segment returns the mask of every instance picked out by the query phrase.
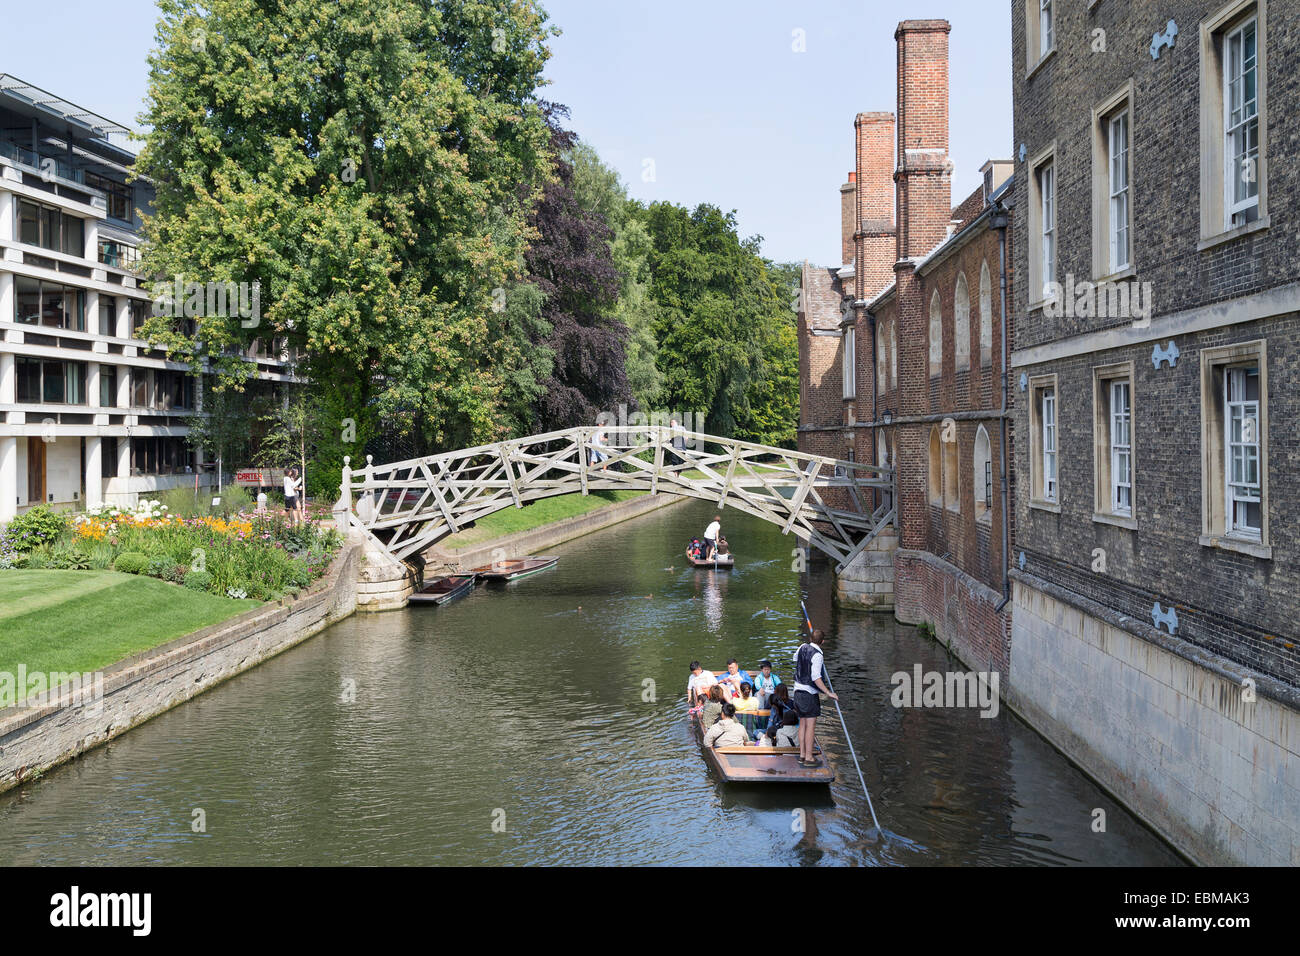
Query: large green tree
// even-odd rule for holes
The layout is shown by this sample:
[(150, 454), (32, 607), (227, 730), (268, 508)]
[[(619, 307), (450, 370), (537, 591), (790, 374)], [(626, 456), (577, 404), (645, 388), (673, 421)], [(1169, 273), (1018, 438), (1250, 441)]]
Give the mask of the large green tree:
[(706, 431), (763, 443), (792, 445), (798, 405), (797, 344), (784, 275), (760, 258), (758, 237), (740, 238), (735, 216), (706, 203), (691, 209), (659, 201), (640, 213), (653, 246), (650, 254), (651, 292), (660, 309), (655, 324), (658, 368), (662, 375), (661, 398), (670, 409), (704, 414)]
[(151, 319), (145, 333), (177, 355), (211, 365), (220, 386), (240, 388), (248, 369), (230, 350), (254, 339), (282, 338), (305, 354), (302, 367), (342, 434), (347, 417), (355, 421), (357, 450), (380, 428), (415, 436), (427, 447), (447, 447), (500, 437), (510, 422), (500, 411), (509, 398), (521, 360), (493, 306), (521, 268), (530, 233), (527, 219), (552, 171), (547, 128), (535, 98), (551, 32), (543, 11), (531, 0), (161, 0), (144, 123), (151, 129), (136, 168), (156, 184), (155, 214), (146, 222), (145, 270), (166, 280), (260, 282), (261, 317), (199, 316), (193, 338), (168, 317)]

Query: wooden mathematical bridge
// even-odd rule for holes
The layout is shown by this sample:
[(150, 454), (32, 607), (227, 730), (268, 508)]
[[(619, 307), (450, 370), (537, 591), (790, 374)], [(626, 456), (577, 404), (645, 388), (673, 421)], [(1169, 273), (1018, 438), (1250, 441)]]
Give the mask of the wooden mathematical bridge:
[[(837, 562), (837, 571), (842, 570), (895, 518), (895, 474), (890, 468), (824, 457), (693, 432), (653, 425), (603, 428), (580, 427), (382, 465), (373, 464), (369, 455), (364, 469), (353, 470), (345, 457), (340, 500), (334, 509), (343, 523), (368, 535), (376, 547), (400, 560), (422, 553), (439, 540), (499, 510), (558, 495), (606, 490), (624, 490), (687, 496), (712, 502), (720, 509), (730, 507), (780, 526), (784, 535), (793, 532)], [(608, 458), (592, 463), (594, 446)], [(596, 431), (604, 433), (604, 444), (592, 446)]]

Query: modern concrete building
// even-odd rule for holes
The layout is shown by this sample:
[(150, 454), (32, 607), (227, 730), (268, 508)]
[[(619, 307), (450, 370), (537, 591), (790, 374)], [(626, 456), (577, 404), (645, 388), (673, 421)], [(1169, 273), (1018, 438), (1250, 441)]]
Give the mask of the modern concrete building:
[[(202, 454), (189, 446), (187, 421), (198, 412), (202, 394), (188, 366), (170, 360), (135, 336), (152, 308), (152, 286), (134, 272), (140, 244), (141, 212), (151, 209), (154, 189), (145, 179), (130, 180), (135, 157), (125, 127), (5, 73), (0, 75), (0, 522), (40, 502), (69, 508), (109, 501), (124, 504), (170, 487), (204, 485), (214, 479), (203, 466)], [(254, 344), (248, 355), (258, 363), (257, 378), (274, 382), (288, 378), (282, 357)]]

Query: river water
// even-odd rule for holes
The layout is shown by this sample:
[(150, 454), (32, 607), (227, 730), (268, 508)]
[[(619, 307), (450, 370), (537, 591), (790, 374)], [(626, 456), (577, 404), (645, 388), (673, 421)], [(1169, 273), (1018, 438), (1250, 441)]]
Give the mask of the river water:
[[(723, 526), (739, 561), (732, 572), (695, 571), (684, 566), (683, 544), (708, 523), (709, 505), (694, 503), (668, 508), (552, 549), (561, 559), (556, 569), (503, 586), (483, 586), (449, 606), (350, 617), (302, 645), (0, 798), (0, 864), (639, 864), (1090, 865), (1179, 864), (1176, 854), (1008, 711), (983, 719), (976, 710), (893, 708), (891, 674), (957, 668), (941, 647), (887, 616), (833, 609), (829, 570), (792, 571), (794, 538), (763, 522), (727, 511)], [(818, 736), (838, 771), (830, 788), (724, 785), (711, 776), (684, 714), (683, 694), (691, 659), (719, 668), (732, 655), (745, 666), (770, 656), (785, 677), (799, 637), (801, 596), (820, 627), (828, 624), (827, 663), (884, 833), (875, 830), (832, 705), (824, 705)], [(1105, 832), (1093, 832), (1096, 809), (1105, 811)]]

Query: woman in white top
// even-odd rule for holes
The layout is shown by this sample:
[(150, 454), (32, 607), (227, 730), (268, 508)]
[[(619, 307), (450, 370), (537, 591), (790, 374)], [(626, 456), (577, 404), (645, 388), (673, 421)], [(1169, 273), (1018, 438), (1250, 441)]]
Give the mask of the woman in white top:
[(283, 481), (286, 513), (295, 524), (301, 521), (300, 506), (300, 493), (301, 481), (298, 477), (298, 470), (292, 467), (286, 471)]

